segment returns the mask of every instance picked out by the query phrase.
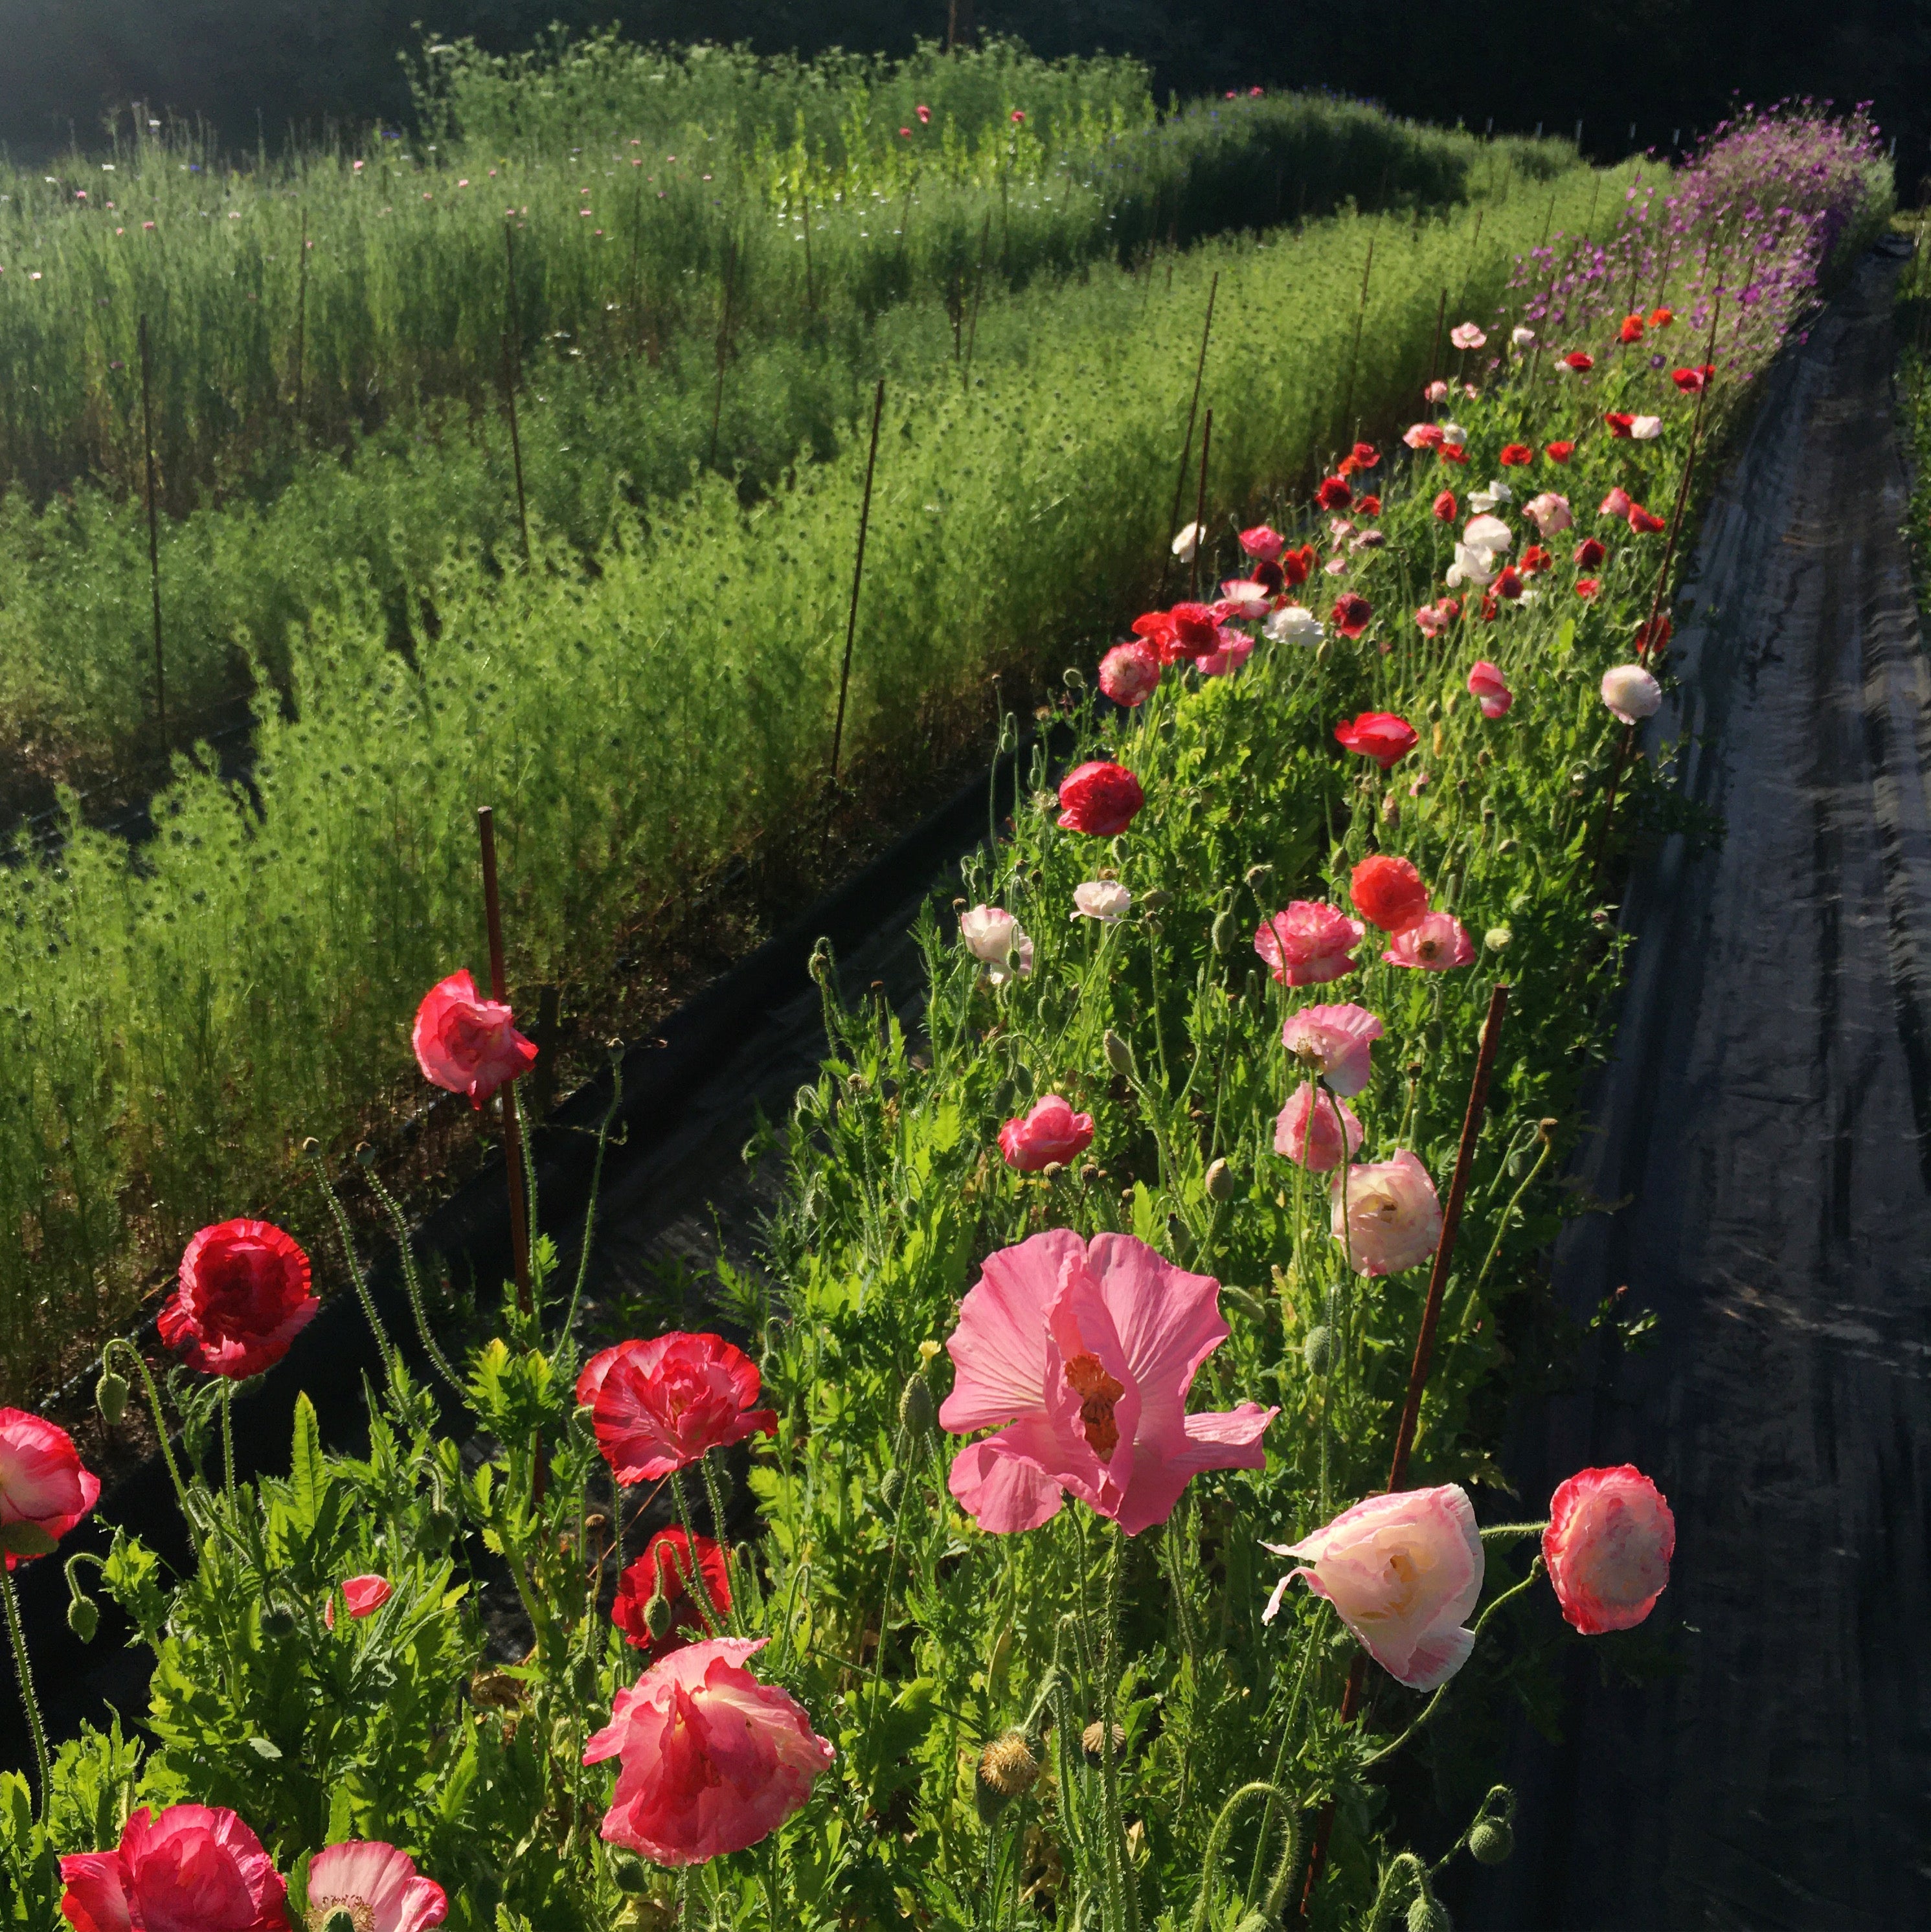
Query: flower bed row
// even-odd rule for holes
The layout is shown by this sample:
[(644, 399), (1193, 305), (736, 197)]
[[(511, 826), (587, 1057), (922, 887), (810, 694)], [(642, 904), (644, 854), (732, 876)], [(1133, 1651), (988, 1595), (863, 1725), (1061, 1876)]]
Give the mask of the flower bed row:
[[(585, 1349), (545, 1244), (460, 1370), (425, 1341), (489, 1450), (467, 1459), (392, 1351), (365, 1457), (329, 1455), (301, 1408), (287, 1481), (177, 1477), (200, 1567), (174, 1588), (125, 1526), (100, 1575), (156, 1658), (144, 1738), (90, 1732), (0, 1791), (0, 1867), (23, 1922), (235, 1928), (315, 1926), (1102, 1926), (1439, 1925), (1442, 1864), (1509, 1856), (1512, 1805), (1466, 1725), (1560, 1628), (1603, 1646), (1668, 1612), (1668, 1504), (1637, 1470), (1584, 1470), (1499, 1521), (1493, 1406), (1518, 1356), (1547, 1352), (1540, 1267), (1560, 1210), (1548, 1170), (1579, 1130), (1576, 1094), (1617, 953), (1593, 886), (1620, 799), (1653, 823), (1661, 784), (1629, 735), (1667, 674), (1665, 580), (1698, 447), (1749, 364), (1685, 339), (1662, 286), (1652, 305), (1526, 334), (1407, 434), (1411, 464), (1362, 444), (1322, 484), (1320, 540), (1300, 546), (1269, 526), (1181, 532), (1179, 550), (1218, 592), (1147, 613), (1065, 705), (1080, 748), (1056, 785), (1041, 752), (1009, 833), (967, 862), (953, 923), (932, 904), (920, 921), (930, 994), (918, 1037), (876, 1004), (846, 1004), (821, 956), (830, 1057), (782, 1130), (790, 1178), (758, 1274), (719, 1266), (716, 1299), (743, 1342), (682, 1332)], [(310, 1304), (306, 1259), (278, 1232), (243, 1222), (204, 1231), (185, 1258), (167, 1333), (226, 1392), (276, 1352)], [(18, 1411), (0, 1417), (0, 1518), (12, 1557), (44, 1557), (95, 1501), (71, 1444)], [(529, 1063), (512, 1013), (455, 975), (422, 1003), (415, 1046), (425, 1077), (483, 1102)], [(504, 1564), (529, 1625), (528, 1656), (493, 1666), (472, 1585), (481, 1546)], [(1423, 1858), (1403, 1849), (1386, 1792), (1418, 1760), (1450, 1825)], [(1620, 434), (1653, 398), (1636, 341), (1665, 346), (1658, 434)], [(632, 1562), (616, 1531), (656, 1501), (676, 1517)], [(762, 1534), (734, 1541), (726, 1490), (743, 1469)]]

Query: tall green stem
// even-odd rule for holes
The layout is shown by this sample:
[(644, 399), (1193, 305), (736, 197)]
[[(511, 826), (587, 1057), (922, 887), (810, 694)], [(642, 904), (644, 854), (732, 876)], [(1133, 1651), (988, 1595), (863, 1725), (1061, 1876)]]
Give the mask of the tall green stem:
[(5, 1614), (15, 1661), (18, 1684), (29, 1723), (38, 1774), (38, 1816), (45, 1820), (50, 1796), (50, 1770), (47, 1741), (11, 1570), (0, 1562), (0, 1598), (4, 1598)]
[(117, 1352), (125, 1354), (134, 1366), (142, 1381), (149, 1402), (160, 1448), (183, 1514), (192, 1526), (194, 1519), (190, 1512), (187, 1489), (175, 1457), (157, 1386), (144, 1358), (124, 1337), (112, 1340), (103, 1350), (104, 1369)]

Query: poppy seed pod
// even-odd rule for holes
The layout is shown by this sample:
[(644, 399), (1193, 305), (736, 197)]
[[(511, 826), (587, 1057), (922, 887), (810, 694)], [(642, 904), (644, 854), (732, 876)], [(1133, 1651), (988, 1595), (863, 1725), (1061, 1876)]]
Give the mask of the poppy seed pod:
[(660, 1590), (649, 1599), (645, 1607), (644, 1620), (651, 1638), (660, 1640), (668, 1635), (672, 1624), (672, 1607), (668, 1598)]
[(1216, 1202), (1224, 1202), (1232, 1198), (1236, 1190), (1237, 1180), (1225, 1159), (1216, 1159), (1207, 1168), (1204, 1178), (1205, 1190), (1210, 1198)]
[(332, 1909), (321, 1922), (322, 1932), (357, 1932), (355, 1916), (349, 1907), (344, 1906)]
[(283, 1640), (293, 1634), (296, 1627), (296, 1618), (286, 1606), (276, 1606), (266, 1610), (262, 1615), (261, 1628), (264, 1636), (276, 1640)]
[(1039, 1762), (1023, 1732), (1014, 1729), (1002, 1734), (985, 1746), (975, 1772), (975, 1804), (982, 1822), (991, 1826), (1011, 1803), (1031, 1790), (1040, 1775)]
[(1311, 1328), (1303, 1342), (1303, 1356), (1309, 1373), (1318, 1378), (1325, 1378), (1332, 1367), (1334, 1351), (1333, 1330), (1324, 1323)]
[(612, 1876), (619, 1890), (630, 1894), (640, 1894), (647, 1891), (650, 1882), (649, 1870), (641, 1859), (629, 1855), (620, 1855), (611, 1860)]
[(880, 1498), (885, 1513), (888, 1515), (896, 1515), (904, 1496), (906, 1486), (905, 1472), (902, 1468), (894, 1467), (887, 1472), (881, 1483)]
[(914, 1372), (906, 1381), (898, 1405), (898, 1418), (901, 1426), (912, 1441), (919, 1442), (932, 1432), (935, 1422), (935, 1411), (929, 1384), (922, 1372)]
[(1234, 928), (1233, 916), (1230, 911), (1224, 910), (1217, 915), (1212, 926), (1210, 938), (1212, 951), (1218, 956), (1225, 954), (1230, 944)]
[(118, 1425), (125, 1414), (130, 1388), (125, 1378), (111, 1370), (105, 1370), (98, 1381), (95, 1392), (96, 1405), (104, 1419), (110, 1426)]

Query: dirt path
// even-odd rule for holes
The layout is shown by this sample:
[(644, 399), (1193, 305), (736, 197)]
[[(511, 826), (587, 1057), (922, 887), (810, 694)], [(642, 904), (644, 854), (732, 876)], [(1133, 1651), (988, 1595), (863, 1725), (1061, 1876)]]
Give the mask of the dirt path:
[(1463, 1921), (1494, 1932), (1685, 1928), (1828, 1932), (1931, 1924), (1931, 695), (1902, 538), (1905, 480), (1891, 408), (1893, 259), (1875, 259), (1776, 375), (1746, 452), (1707, 521), (1677, 656), (1682, 715), (1658, 723), (1695, 736), (1686, 785), (1728, 823), (1721, 850), (1694, 856), (1676, 842), (1631, 885), (1623, 924), (1639, 937), (1629, 996), (1581, 1178), (1599, 1199), (1631, 1204), (1573, 1223), (1557, 1257), (1557, 1293), (1578, 1314), (1621, 1285), (1662, 1318), (1653, 1348), (1593, 1358), (1586, 1386), (1524, 1427), (1513, 1462), (1525, 1502), (1539, 1510), (1553, 1480), (1580, 1466), (1632, 1460), (1656, 1478), (1677, 1514), (1677, 1559), (1656, 1624), (1678, 1660), (1674, 1676), (1635, 1688), (1606, 1684), (1583, 1645), (1568, 1653), (1563, 1748), (1524, 1742), (1512, 1770), (1524, 1800), (1518, 1857), (1485, 1881)]

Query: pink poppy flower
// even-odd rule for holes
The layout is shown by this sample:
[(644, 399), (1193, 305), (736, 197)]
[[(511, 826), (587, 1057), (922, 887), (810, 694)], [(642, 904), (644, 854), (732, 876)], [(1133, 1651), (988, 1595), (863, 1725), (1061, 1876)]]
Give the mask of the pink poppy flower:
[(444, 1923), (449, 1908), (443, 1888), (419, 1874), (413, 1860), (398, 1849), (380, 1842), (347, 1842), (326, 1847), (311, 1862), (307, 1880), (309, 1922), (326, 1926), (332, 1912), (345, 1910), (359, 1932), (422, 1932)]
[(1414, 621), (1425, 636), (1433, 638), (1442, 634), (1449, 626), (1453, 619), (1438, 603), (1419, 606), (1414, 614)]
[(743, 1665), (768, 1640), (716, 1638), (692, 1644), (656, 1661), (635, 1687), (617, 1691), (611, 1724), (590, 1739), (582, 1760), (587, 1766), (618, 1756), (621, 1768), (600, 1834), (657, 1864), (679, 1868), (698, 1864), (759, 1843), (805, 1804), (815, 1778), (833, 1762), (833, 1746), (812, 1731), (808, 1713), (784, 1689), (760, 1682)]
[(1386, 771), (1414, 747), (1419, 738), (1413, 727), (1398, 716), (1383, 712), (1363, 712), (1351, 722), (1337, 725), (1334, 735), (1345, 748), (1371, 759)]
[(1224, 626), (1218, 632), (1218, 640), (1215, 650), (1197, 656), (1194, 661), (1195, 670), (1203, 676), (1225, 676), (1240, 668), (1251, 655), (1255, 640), (1248, 634)]
[(1263, 1615), (1265, 1622), (1276, 1615), (1288, 1585), (1298, 1577), (1332, 1603), (1345, 1624), (1380, 1665), (1410, 1690), (1433, 1690), (1455, 1675), (1473, 1651), (1473, 1634), (1464, 1624), (1479, 1600), (1486, 1569), (1484, 1550), (1469, 1498), (1459, 1485), (1370, 1496), (1294, 1546), (1263, 1545), (1275, 1554), (1304, 1558), (1304, 1564), (1281, 1580)]
[(1233, 1411), (1188, 1414), (1185, 1400), (1198, 1367), (1228, 1335), (1213, 1278), (1185, 1273), (1132, 1236), (1101, 1233), (1089, 1243), (1068, 1229), (1050, 1229), (987, 1257), (947, 1345), (957, 1372), (938, 1419), (952, 1434), (997, 1430), (959, 1450), (947, 1479), (950, 1492), (984, 1530), (1002, 1534), (1035, 1528), (1056, 1514), (1069, 1492), (1134, 1535), (1167, 1519), (1192, 1474), (1212, 1468), (1263, 1468), (1263, 1434), (1277, 1410), (1245, 1402)]
[(1476, 956), (1469, 935), (1460, 922), (1446, 912), (1428, 913), (1395, 936), (1381, 958), (1394, 966), (1443, 971), (1468, 964)]
[(1345, 1186), (1339, 1173), (1331, 1184), (1331, 1231), (1334, 1239), (1344, 1244), (1350, 1264), (1358, 1274), (1373, 1278), (1400, 1273), (1431, 1258), (1440, 1238), (1442, 1217), (1437, 1192), (1426, 1169), (1412, 1151), (1401, 1150), (1387, 1162), (1353, 1166), (1347, 1169)]
[(1488, 339), (1485, 332), (1473, 322), (1464, 322), (1453, 327), (1449, 332), (1449, 340), (1458, 350), (1467, 351), (1478, 350), (1485, 346)]
[(1254, 934), (1254, 950), (1267, 964), (1273, 980), (1287, 986), (1325, 984), (1355, 969), (1354, 950), (1365, 937), (1365, 927), (1336, 908), (1321, 902), (1295, 902), (1262, 922)]
[(1498, 668), (1486, 660), (1478, 660), (1467, 676), (1467, 688), (1476, 697), (1484, 717), (1493, 720), (1505, 716), (1512, 704), (1512, 694)]
[(1359, 1150), (1363, 1136), (1362, 1124), (1344, 1102), (1323, 1093), (1310, 1080), (1298, 1088), (1277, 1118), (1274, 1141), (1275, 1152), (1316, 1173), (1329, 1172)]
[(1449, 393), (1449, 386), (1444, 380), (1431, 380), (1423, 392), (1425, 400), (1431, 404), (1437, 403), (1445, 399)]
[(1062, 1096), (1051, 1093), (1042, 1097), (1026, 1114), (1007, 1120), (997, 1136), (1002, 1154), (1008, 1165), (1020, 1173), (1039, 1172), (1050, 1165), (1066, 1165), (1087, 1149), (1094, 1137), (1095, 1124), (1091, 1115), (1075, 1112)]
[(1542, 1552), (1563, 1617), (1581, 1634), (1592, 1635), (1632, 1628), (1645, 1620), (1667, 1583), (1676, 1538), (1673, 1514), (1657, 1486), (1633, 1466), (1582, 1470), (1560, 1484), (1551, 1501), (1550, 1523), (1542, 1534)]
[(1661, 706), (1662, 692), (1655, 677), (1640, 664), (1628, 664), (1612, 667), (1602, 676), (1600, 689), (1604, 704), (1619, 720), (1631, 726), (1654, 715)]
[(1113, 646), (1101, 659), (1098, 678), (1102, 692), (1112, 700), (1128, 708), (1137, 708), (1159, 684), (1162, 668), (1158, 654), (1146, 641), (1136, 638)]
[(1431, 422), (1419, 422), (1412, 424), (1403, 434), (1402, 440), (1410, 449), (1416, 451), (1439, 448), (1443, 440), (1440, 426)]
[(1631, 499), (1620, 485), (1612, 487), (1602, 500), (1599, 508), (1599, 516), (1626, 518), (1631, 506)]
[(413, 1045), (424, 1077), (434, 1084), (470, 1096), (473, 1108), (528, 1069), (537, 1056), (536, 1046), (514, 1028), (511, 1006), (481, 998), (467, 970), (462, 970), (437, 983), (422, 1000), (413, 1027)]
[[(339, 1588), (350, 1619), (359, 1621), (373, 1614), (389, 1600), (393, 1594), (392, 1586), (380, 1575), (368, 1574), (347, 1579)], [(335, 1593), (332, 1592), (325, 1605), (324, 1624), (332, 1630), (335, 1624)]]
[(1544, 491), (1530, 500), (1523, 507), (1523, 514), (1536, 524), (1545, 540), (1572, 526), (1572, 514), (1567, 498), (1558, 494)]
[(752, 1408), (762, 1389), (758, 1366), (736, 1348), (715, 1334), (675, 1332), (650, 1340), (630, 1342), (593, 1358), (578, 1379), (578, 1402), (592, 1407), (599, 1448), (622, 1485), (656, 1480), (698, 1460), (712, 1448), (729, 1446), (756, 1432), (775, 1436), (777, 1420), (774, 1410)]
[(304, 1251), (284, 1230), (266, 1222), (239, 1219), (203, 1228), (193, 1237), (182, 1256), (176, 1291), (160, 1312), (158, 1324), (162, 1340), (199, 1372), (240, 1380), (263, 1372), (278, 1361), (320, 1307), (311, 1290), (311, 1264)]
[(970, 954), (989, 968), (988, 978), (995, 986), (1032, 973), (1034, 944), (1013, 914), (1000, 908), (982, 905), (974, 908), (960, 916), (959, 938)]
[(1329, 1089), (1342, 1098), (1351, 1098), (1365, 1088), (1371, 1074), (1371, 1043), (1383, 1034), (1383, 1023), (1374, 1015), (1351, 1003), (1308, 1006), (1290, 1016), (1284, 1026), (1283, 1046), (1311, 1073), (1325, 1078)]
[(145, 1806), (128, 1818), (116, 1850), (62, 1857), (62, 1915), (77, 1932), (287, 1932), (285, 1885), (254, 1832), (231, 1810), (178, 1804), (155, 1816)]
[(1128, 889), (1114, 880), (1085, 880), (1074, 889), (1073, 919), (1086, 918), (1104, 925), (1117, 925), (1131, 909), (1133, 896)]
[(1107, 761), (1090, 761), (1077, 768), (1061, 782), (1057, 796), (1062, 808), (1057, 821), (1061, 828), (1092, 836), (1112, 836), (1125, 831), (1145, 802), (1143, 789), (1135, 775), (1116, 764)]
[(1631, 502), (1627, 512), (1627, 520), (1631, 531), (1637, 535), (1661, 533), (1666, 526), (1665, 520), (1637, 503)]
[(922, 124), (929, 124), (932, 117), (932, 111), (927, 105), (921, 104), (915, 106), (915, 115)]
[(1268, 526), (1260, 525), (1239, 532), (1239, 542), (1242, 551), (1262, 563), (1277, 564), (1286, 545), (1285, 538)]
[[(58, 1426), (26, 1411), (0, 1407), (0, 1530), (23, 1523), (33, 1525), (56, 1544), (94, 1510), (101, 1492), (99, 1479), (84, 1466), (71, 1437)], [(32, 1556), (30, 1552), (8, 1550), (5, 1558), (8, 1570)], [(32, 1540), (17, 1534), (14, 1540)]]
[(1221, 588), (1226, 616), (1237, 621), (1256, 622), (1265, 619), (1271, 607), (1271, 595), (1265, 586), (1255, 580), (1237, 579), (1223, 581)]

